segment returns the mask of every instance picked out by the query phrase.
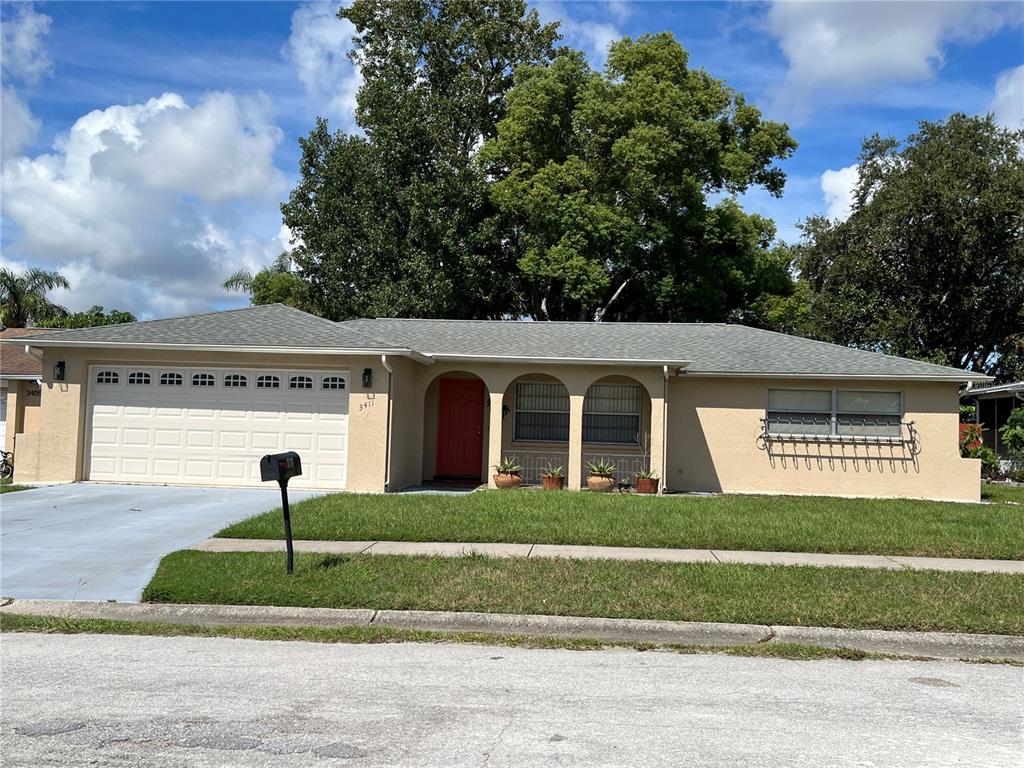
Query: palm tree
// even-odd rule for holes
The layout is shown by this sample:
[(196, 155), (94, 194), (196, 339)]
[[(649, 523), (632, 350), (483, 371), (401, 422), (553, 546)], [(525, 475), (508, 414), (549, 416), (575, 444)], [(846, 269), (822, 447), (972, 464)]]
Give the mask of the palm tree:
[[(242, 269), (230, 275), (222, 284), (222, 288), (226, 290), (251, 293), (256, 275), (246, 270)], [(292, 259), (289, 253), (283, 251), (271, 265), (260, 270), (259, 274), (264, 273), (268, 274), (287, 273), (291, 271), (292, 265)]]
[(55, 271), (49, 271), (37, 268), (30, 268), (20, 275), (8, 269), (0, 269), (0, 324), (6, 327), (22, 327), (54, 317), (67, 315), (67, 309), (50, 301), (46, 296), (49, 291), (59, 288), (70, 289), (70, 284), (64, 276)]

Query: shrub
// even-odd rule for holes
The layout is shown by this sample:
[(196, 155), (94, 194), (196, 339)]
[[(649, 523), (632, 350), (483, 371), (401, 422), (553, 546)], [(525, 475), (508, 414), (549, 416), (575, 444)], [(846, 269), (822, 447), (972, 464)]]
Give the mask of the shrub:
[(981, 470), (982, 476), (988, 479), (996, 479), (1000, 474), (1000, 465), (999, 458), (991, 448), (981, 445), (974, 448), (969, 448), (961, 452), (963, 457), (980, 459), (982, 464)]
[(1000, 442), (1007, 452), (1011, 454), (1024, 453), (1024, 408), (1013, 409), (1004, 426), (1000, 428)]
[(968, 457), (968, 452), (979, 448), (983, 446), (982, 433), (982, 425), (975, 423), (960, 423), (959, 428), (960, 435), (959, 441), (961, 456)]

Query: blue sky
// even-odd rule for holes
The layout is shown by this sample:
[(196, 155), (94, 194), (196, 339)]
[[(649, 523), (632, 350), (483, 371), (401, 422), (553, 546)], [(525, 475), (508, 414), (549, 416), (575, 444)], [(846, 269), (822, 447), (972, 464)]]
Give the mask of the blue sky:
[[(238, 268), (255, 269), (270, 262), (289, 242), (277, 209), (297, 177), (298, 140), (322, 114), (336, 127), (349, 128), (359, 74), (344, 55), (352, 30), (332, 16), (337, 3), (231, 2), (3, 3), (3, 134), (2, 259), (13, 269), (33, 265), (62, 270), (74, 283), (71, 292), (55, 292), (54, 298), (75, 309), (98, 303), (153, 317), (240, 305), (245, 298), (222, 292), (219, 281)], [(874, 132), (904, 136), (922, 119), (940, 119), (954, 111), (995, 113), (1003, 124), (1019, 126), (1024, 114), (1024, 4), (968, 2), (840, 3), (790, 2), (775, 3), (637, 2), (533, 2), (545, 20), (559, 20), (567, 43), (585, 50), (594, 67), (601, 65), (609, 40), (669, 29), (689, 51), (691, 64), (725, 80), (773, 119), (787, 121), (801, 147), (785, 165), (789, 180), (781, 200), (755, 189), (743, 197), (744, 206), (775, 219), (782, 239), (795, 239), (797, 221), (817, 213), (843, 217), (861, 139)]]

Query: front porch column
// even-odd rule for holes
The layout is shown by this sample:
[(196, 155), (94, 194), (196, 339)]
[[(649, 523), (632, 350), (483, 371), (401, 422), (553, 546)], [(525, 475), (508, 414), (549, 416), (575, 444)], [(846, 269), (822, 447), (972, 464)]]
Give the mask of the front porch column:
[(583, 436), (583, 409), (585, 393), (571, 393), (569, 397), (570, 402), (569, 423), (568, 464), (568, 489), (573, 490), (580, 490), (582, 486), (583, 460), (582, 452)]
[(648, 469), (654, 472), (661, 479), (659, 492), (664, 492), (667, 479), (665, 475), (666, 470), (665, 455), (666, 454), (664, 421), (667, 406), (663, 397), (652, 397), (650, 401), (651, 405), (650, 422), (650, 449), (649, 457), (650, 465)]
[(488, 454), (487, 483), (490, 488), (496, 488), (494, 481), (494, 466), (500, 463), (502, 456), (503, 398), (503, 391), (490, 393), (490, 412)]

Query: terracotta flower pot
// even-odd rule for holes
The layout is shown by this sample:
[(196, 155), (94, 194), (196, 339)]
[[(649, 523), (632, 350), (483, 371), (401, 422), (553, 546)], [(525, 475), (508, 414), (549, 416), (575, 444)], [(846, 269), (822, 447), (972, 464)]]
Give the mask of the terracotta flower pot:
[(642, 494), (658, 494), (659, 478), (652, 478), (636, 477), (636, 492)]
[(592, 491), (605, 493), (609, 492), (615, 487), (616, 483), (615, 478), (611, 476), (589, 474), (587, 481), (588, 488)]
[(543, 476), (542, 478), (543, 490), (562, 490), (564, 487), (565, 476)]
[(516, 488), (520, 486), (522, 482), (522, 478), (520, 474), (498, 473), (493, 476), (496, 487), (500, 489), (505, 489)]

